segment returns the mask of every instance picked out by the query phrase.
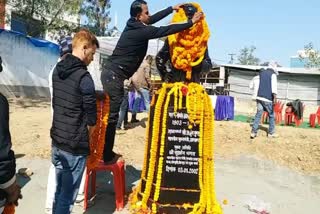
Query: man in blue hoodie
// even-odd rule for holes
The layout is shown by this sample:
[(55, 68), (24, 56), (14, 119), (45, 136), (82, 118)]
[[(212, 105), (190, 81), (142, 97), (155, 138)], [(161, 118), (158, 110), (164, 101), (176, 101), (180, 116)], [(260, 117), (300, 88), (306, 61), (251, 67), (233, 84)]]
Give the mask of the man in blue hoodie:
[(149, 13), (147, 2), (142, 0), (136, 0), (131, 4), (130, 13), (131, 17), (127, 22), (126, 26), (120, 37), (113, 53), (110, 57), (108, 62), (102, 71), (101, 79), (104, 90), (110, 97), (110, 111), (107, 129), (106, 132), (106, 141), (104, 151), (104, 159), (105, 163), (110, 164), (115, 163), (121, 155), (119, 155), (113, 152), (117, 121), (118, 121), (120, 107), (124, 94), (123, 83), (125, 79), (129, 79), (138, 69), (146, 55), (148, 47), (148, 41), (151, 39), (160, 38), (182, 31), (191, 27), (202, 18), (203, 14), (199, 12), (195, 13), (191, 19), (184, 23), (174, 24), (166, 26), (156, 27), (152, 26), (152, 25), (170, 14), (175, 10), (177, 11), (182, 5), (171, 6), (151, 16)]

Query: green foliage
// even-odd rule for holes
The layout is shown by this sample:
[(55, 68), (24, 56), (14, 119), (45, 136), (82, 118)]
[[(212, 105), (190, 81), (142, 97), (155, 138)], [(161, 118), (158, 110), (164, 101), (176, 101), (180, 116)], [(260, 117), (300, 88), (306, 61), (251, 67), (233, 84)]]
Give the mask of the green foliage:
[(82, 5), (81, 7), (80, 14), (86, 17), (86, 23), (83, 25), (98, 36), (104, 36), (108, 34), (107, 30), (109, 22), (111, 21), (110, 14), (111, 1), (109, 0), (85, 0)]
[(240, 53), (238, 57), (238, 64), (247, 65), (259, 65), (260, 59), (254, 56), (254, 52), (256, 49), (255, 45), (250, 47), (244, 47), (244, 48), (240, 50)]
[[(17, 19), (22, 21), (26, 23), (27, 29), (27, 34), (31, 36), (38, 36), (39, 32), (42, 35), (47, 31), (55, 35), (63, 33), (69, 33), (76, 30), (79, 26), (79, 22), (80, 18), (79, 15), (81, 0), (7, 0), (7, 3), (12, 6), (14, 15)], [(73, 16), (79, 17), (78, 20), (72, 22), (67, 19)]]
[(320, 68), (320, 52), (319, 50), (315, 50), (314, 47), (313, 43), (310, 42), (309, 44), (305, 45), (304, 50), (304, 55), (300, 55), (300, 60), (305, 60), (307, 57), (306, 63), (306, 67), (309, 68)]

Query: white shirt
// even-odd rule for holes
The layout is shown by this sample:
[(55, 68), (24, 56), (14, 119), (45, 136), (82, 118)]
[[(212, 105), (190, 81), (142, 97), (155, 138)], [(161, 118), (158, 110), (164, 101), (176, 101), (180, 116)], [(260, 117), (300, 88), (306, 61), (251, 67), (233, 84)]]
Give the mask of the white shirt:
[(252, 90), (252, 99), (255, 100), (256, 100), (258, 93), (259, 85), (260, 81), (260, 77), (259, 75), (255, 75), (257, 76), (253, 77), (249, 85), (250, 90)]

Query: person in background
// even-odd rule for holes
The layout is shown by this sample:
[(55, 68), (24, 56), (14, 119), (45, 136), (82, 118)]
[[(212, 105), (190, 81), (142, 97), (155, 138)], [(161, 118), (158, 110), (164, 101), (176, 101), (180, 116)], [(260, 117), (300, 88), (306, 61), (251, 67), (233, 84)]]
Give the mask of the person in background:
[(126, 129), (128, 126), (128, 118), (129, 100), (129, 91), (130, 91), (132, 87), (131, 80), (126, 80), (128, 79), (124, 80), (124, 95), (123, 100), (120, 107), (119, 118), (117, 124), (117, 133), (119, 134), (123, 133), (121, 131), (122, 129)]
[[(150, 91), (152, 91), (151, 82), (151, 67), (153, 59), (151, 55), (148, 55), (142, 63), (138, 70), (134, 74), (131, 78), (132, 83), (134, 88), (139, 95), (143, 100), (146, 108), (146, 111), (149, 111), (150, 105)], [(141, 100), (137, 99), (137, 102), (134, 102), (134, 106), (132, 114), (131, 123), (139, 122), (136, 118), (136, 113), (137, 113), (139, 109), (140, 101)]]
[(76, 33), (72, 41), (72, 54), (67, 54), (64, 60), (60, 61), (54, 69), (52, 77), (53, 95), (52, 99), (53, 119), (51, 130), (52, 146), (52, 162), (55, 167), (57, 185), (53, 205), (52, 214), (70, 214), (78, 193), (81, 180), (86, 164), (87, 157), (90, 151), (89, 144), (89, 138), (94, 128), (97, 118), (97, 113), (95, 89), (94, 83), (90, 74), (86, 68), (93, 60), (94, 55), (99, 45), (97, 38), (88, 30), (83, 29)]
[[(14, 203), (12, 204), (18, 205), (18, 200), (22, 198), (21, 189), (16, 180), (16, 161), (14, 151), (10, 148), (12, 147), (11, 138), (9, 127), (9, 104), (7, 99), (0, 91), (0, 213), (2, 213), (4, 209), (5, 205)], [(1, 55), (0, 58), (0, 72), (3, 71)]]
[(264, 111), (267, 111), (269, 116), (269, 124), (268, 137), (274, 138), (279, 136), (275, 132), (275, 126), (274, 109), (272, 105), (276, 103), (277, 87), (277, 78), (278, 72), (276, 62), (270, 61), (267, 69), (261, 69), (259, 75), (259, 86), (256, 99), (257, 105), (257, 112), (255, 116), (250, 137), (253, 140), (257, 135), (258, 130), (262, 115)]

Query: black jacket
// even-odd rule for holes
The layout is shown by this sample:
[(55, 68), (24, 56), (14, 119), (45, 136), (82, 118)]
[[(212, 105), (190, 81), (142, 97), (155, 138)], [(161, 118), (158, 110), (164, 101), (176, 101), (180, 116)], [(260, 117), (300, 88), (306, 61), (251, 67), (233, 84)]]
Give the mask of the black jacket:
[[(177, 82), (186, 81), (186, 72), (177, 69), (173, 66), (172, 66), (169, 46), (168, 39), (166, 39), (165, 43), (161, 50), (158, 53), (156, 57), (156, 63), (157, 69), (162, 79), (162, 81), (169, 82)], [(200, 77), (201, 73), (208, 72), (209, 72), (212, 67), (212, 63), (207, 49), (205, 53), (204, 59), (202, 61), (199, 65), (193, 67), (192, 70), (191, 82), (195, 82), (199, 83), (200, 81)], [(167, 65), (170, 69), (170, 71), (167, 70)]]
[[(114, 71), (121, 79), (129, 79), (140, 66), (146, 54), (148, 47), (148, 41), (151, 39), (164, 37), (181, 31), (185, 29), (189, 28), (193, 25), (191, 20), (185, 23), (175, 24), (170, 25), (166, 26), (156, 27), (150, 25), (146, 25), (139, 21), (134, 18), (130, 18), (127, 22), (127, 24), (124, 30), (121, 35), (112, 55), (110, 56), (109, 61), (105, 67), (109, 69), (103, 69), (103, 71), (110, 69)], [(152, 24), (162, 19), (173, 12), (172, 7), (170, 7), (157, 13), (150, 17), (149, 24)]]
[[(52, 100), (53, 112), (53, 122), (51, 132), (52, 144), (57, 147), (65, 151), (78, 155), (85, 155), (89, 154), (89, 144), (88, 125), (93, 126), (96, 122), (96, 100), (93, 81), (89, 73), (88, 73), (86, 65), (78, 58), (72, 55), (68, 55), (66, 58), (57, 64), (52, 76), (53, 84), (53, 96)], [(92, 89), (88, 90), (87, 94), (83, 94), (83, 90), (80, 86), (85, 78), (89, 78), (92, 83)]]
[[(14, 176), (16, 172), (16, 165), (14, 153), (11, 149), (12, 144), (11, 143), (11, 138), (9, 128), (9, 105), (7, 100), (5, 96), (0, 93), (0, 184), (4, 184), (11, 180)], [(4, 198), (4, 194), (5, 193), (0, 190), (0, 200)]]

